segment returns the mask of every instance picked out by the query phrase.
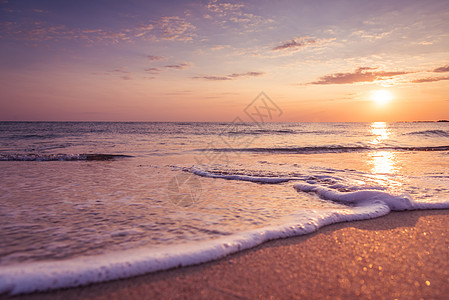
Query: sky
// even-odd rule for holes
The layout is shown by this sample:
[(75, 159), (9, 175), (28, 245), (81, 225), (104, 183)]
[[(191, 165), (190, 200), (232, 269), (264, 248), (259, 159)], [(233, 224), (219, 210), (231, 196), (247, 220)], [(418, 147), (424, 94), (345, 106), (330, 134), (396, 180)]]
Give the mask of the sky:
[(0, 0), (0, 120), (59, 121), (232, 121), (236, 118), (246, 121), (245, 110), (262, 91), (279, 110), (270, 120), (282, 122), (327, 122), (342, 121), (355, 122), (437, 120), (449, 118), (449, 1), (387, 1), (311, 0), (245, 1), (216, 0), (204, 1), (154, 1), (134, 0), (126, 1), (102, 0), (54, 1)]

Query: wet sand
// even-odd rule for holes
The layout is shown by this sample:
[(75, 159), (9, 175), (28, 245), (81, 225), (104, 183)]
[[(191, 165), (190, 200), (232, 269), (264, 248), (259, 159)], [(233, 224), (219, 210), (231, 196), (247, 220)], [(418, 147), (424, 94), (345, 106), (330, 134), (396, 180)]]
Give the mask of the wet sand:
[[(349, 298), (370, 299), (421, 299), (446, 299), (449, 294), (449, 210), (395, 212), (379, 219), (336, 224), (323, 228), (313, 234), (268, 242), (258, 247), (235, 254), (214, 262), (145, 275), (137, 277), (70, 289), (12, 297), (12, 299), (209, 299), (289, 299), (293, 298), (310, 299), (345, 299)], [(9, 298), (4, 295), (0, 298)]]

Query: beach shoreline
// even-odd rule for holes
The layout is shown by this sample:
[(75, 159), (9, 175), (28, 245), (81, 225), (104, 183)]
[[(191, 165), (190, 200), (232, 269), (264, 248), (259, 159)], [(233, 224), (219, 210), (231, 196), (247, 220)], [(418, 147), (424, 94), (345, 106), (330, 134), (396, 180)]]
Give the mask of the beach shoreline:
[(311, 234), (268, 242), (252, 249), (246, 250), (208, 263), (153, 273), (131, 278), (93, 284), (88, 286), (10, 297), (2, 294), (1, 299), (157, 299), (194, 299), (279, 299), (296, 298), (335, 299), (352, 297), (401, 299), (442, 298), (449, 293), (449, 210), (429, 210), (421, 211), (393, 212), (386, 216), (375, 219), (334, 224), (326, 226)]

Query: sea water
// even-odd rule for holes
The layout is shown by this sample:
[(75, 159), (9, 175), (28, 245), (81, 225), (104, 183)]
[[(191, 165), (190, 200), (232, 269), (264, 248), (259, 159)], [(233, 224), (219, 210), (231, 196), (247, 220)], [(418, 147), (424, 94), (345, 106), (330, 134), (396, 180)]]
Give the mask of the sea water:
[(260, 244), (267, 240), (310, 233), (327, 224), (380, 217), (393, 210), (436, 209), (449, 208), (449, 122), (397, 123), (195, 123), (33, 122), (0, 122), (0, 293), (15, 294), (74, 286), (132, 276), (149, 272), (205, 262)]

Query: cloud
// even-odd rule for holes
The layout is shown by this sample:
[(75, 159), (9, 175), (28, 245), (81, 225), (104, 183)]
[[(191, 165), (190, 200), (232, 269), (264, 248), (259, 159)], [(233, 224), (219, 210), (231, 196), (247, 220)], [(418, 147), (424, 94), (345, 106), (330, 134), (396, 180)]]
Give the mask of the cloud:
[(272, 51), (277, 51), (290, 50), (299, 48), (303, 48), (317, 43), (317, 41), (318, 40), (307, 37), (303, 37), (299, 38), (293, 39), (290, 41), (284, 42), (280, 45), (273, 48), (272, 47)]
[(115, 43), (132, 39), (132, 38), (141, 37), (145, 34), (136, 34), (143, 32), (133, 29), (125, 29), (118, 31), (109, 31), (104, 29), (96, 28), (85, 29), (77, 28), (70, 28), (64, 25), (56, 25), (38, 21), (40, 22), (25, 23), (9, 22), (3, 26), (5, 24), (0, 24), (0, 35), (2, 39), (22, 40), (27, 41), (40, 42), (69, 40), (83, 40), (92, 43), (102, 41), (107, 41)]
[(209, 11), (214, 13), (221, 17), (225, 17), (229, 15), (231, 13), (239, 12), (242, 7), (243, 9), (244, 5), (242, 4), (222, 3), (216, 0), (214, 1), (210, 1), (206, 6)]
[(352, 33), (351, 35), (354, 36), (358, 36), (364, 39), (372, 40), (379, 40), (389, 36), (397, 29), (393, 29), (389, 31), (376, 32), (372, 32), (364, 30), (358, 30)]
[(216, 81), (222, 81), (233, 80), (239, 78), (257, 77), (261, 76), (265, 74), (264, 72), (248, 72), (244, 73), (233, 73), (228, 75), (222, 76), (196, 76), (192, 78), (195, 79), (202, 79)]
[(170, 69), (176, 69), (180, 70), (188, 68), (191, 65), (187, 63), (179, 63), (181, 64), (170, 65), (166, 65), (165, 68)]
[(245, 77), (258, 77), (264, 75), (264, 72), (247, 72), (245, 73), (235, 73), (228, 75), (228, 76), (232, 78)]
[[(105, 72), (104, 75), (113, 76), (115, 77), (118, 76), (118, 78), (125, 80), (132, 80), (131, 73), (132, 72), (127, 71), (125, 67), (121, 67), (113, 69), (112, 69)], [(92, 73), (92, 75), (100, 75), (102, 74), (96, 73)]]
[(239, 26), (237, 30), (241, 31), (252, 32), (256, 30), (266, 30), (260, 26), (264, 25), (274, 23), (274, 20), (260, 16), (250, 13), (244, 11), (246, 5), (242, 4), (224, 2), (216, 0), (211, 0), (206, 6), (208, 13), (203, 15), (204, 19), (212, 20), (217, 23), (223, 26), (228, 25), (236, 24)]
[(449, 80), (449, 76), (447, 77), (432, 77), (417, 79), (410, 82), (414, 83), (423, 83), (434, 82), (438, 81)]
[(202, 79), (216, 81), (221, 81), (232, 80), (233, 78), (226, 76), (196, 76), (191, 78), (196, 79)]
[(308, 48), (312, 48), (319, 51), (323, 49), (336, 40), (336, 38), (326, 38), (320, 39), (315, 37), (303, 36), (304, 37), (299, 37), (286, 41), (282, 42), (277, 45), (272, 45), (268, 48), (272, 51), (269, 53), (261, 53), (255, 54), (258, 56), (270, 57), (281, 56), (288, 56)]
[(217, 46), (213, 46), (209, 49), (212, 51), (222, 50), (223, 49), (232, 47), (229, 45), (215, 45)]
[(157, 26), (160, 32), (162, 39), (176, 41), (174, 40), (183, 41), (187, 41), (192, 40), (195, 35), (194, 31), (195, 31), (196, 27), (187, 21), (183, 18), (176, 16), (170, 17), (162, 17), (158, 23)]
[(151, 61), (159, 61), (164, 59), (166, 58), (162, 56), (158, 56), (148, 55), (147, 58)]
[(151, 74), (159, 74), (162, 70), (159, 68), (153, 67), (151, 67), (144, 70), (145, 71)]
[(187, 41), (191, 40), (196, 36), (195, 31), (196, 27), (183, 18), (176, 16), (170, 17), (162, 17), (156, 20), (151, 20), (143, 24), (115, 30), (111, 30), (107, 28), (77, 28), (69, 27), (63, 24), (53, 24), (46, 22), (29, 20), (28, 22), (0, 22), (0, 38), (3, 39), (21, 40), (37, 42), (69, 40), (83, 40), (90, 43), (99, 42), (110, 42), (115, 43), (140, 39), (147, 40), (160, 40)]
[(388, 79), (395, 76), (408, 74), (412, 72), (396, 71), (371, 71), (377, 68), (364, 67), (360, 67), (353, 72), (347, 73), (337, 73), (326, 75), (322, 77), (317, 81), (311, 82), (307, 84), (321, 85), (336, 84), (347, 84), (363, 82), (375, 82), (373, 81)]
[(0, 38), (9, 38), (17, 40), (24, 40), (36, 42), (54, 40), (64, 40), (72, 39), (74, 34), (72, 31), (69, 35), (69, 29), (64, 25), (60, 25), (56, 26), (47, 24), (43, 22), (33, 22), (33, 24), (29, 26), (20, 23), (12, 22), (0, 22)]
[(275, 21), (272, 19), (266, 19), (260, 16), (252, 14), (253, 13), (239, 13), (234, 16), (229, 18), (229, 20), (235, 23), (237, 23), (241, 26), (243, 26), (248, 29), (249, 28), (253, 28), (261, 25), (274, 23)]
[(118, 68), (106, 71), (109, 73), (115, 73), (127, 74), (131, 73), (127, 71), (123, 68), (125, 67), (122, 67)]
[(442, 73), (445, 72), (449, 72), (449, 65), (444, 66), (440, 67), (439, 67), (433, 70), (432, 72)]

